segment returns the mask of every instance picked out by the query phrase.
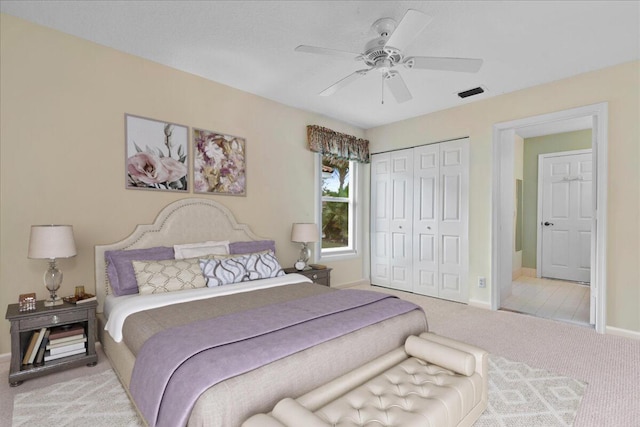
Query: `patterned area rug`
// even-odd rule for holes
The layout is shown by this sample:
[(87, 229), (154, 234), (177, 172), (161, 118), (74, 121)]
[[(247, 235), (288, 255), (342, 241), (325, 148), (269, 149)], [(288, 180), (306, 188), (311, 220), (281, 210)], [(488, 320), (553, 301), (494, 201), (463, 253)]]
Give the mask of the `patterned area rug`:
[[(490, 374), (489, 387), (489, 404), (487, 410), (474, 425), (478, 427), (542, 426), (546, 427), (571, 426), (586, 387), (586, 383), (550, 373), (544, 370), (531, 368), (526, 364), (491, 355), (489, 361)], [(30, 392), (18, 394), (14, 400), (13, 427), (51, 425), (73, 427), (134, 427), (143, 426), (113, 370), (108, 370), (103, 373), (82, 377)]]
[(538, 426), (551, 427), (572, 425), (587, 384), (571, 378), (557, 375), (541, 369), (534, 369), (523, 363), (511, 361), (502, 357), (491, 355), (489, 359), (489, 401), (488, 408), (474, 425), (478, 427), (509, 426)]
[(101, 373), (82, 377), (52, 385), (41, 389), (19, 394), (14, 398), (14, 405), (12, 427), (57, 426), (90, 427), (135, 427), (144, 425), (139, 419), (133, 407), (113, 370), (109, 369)]

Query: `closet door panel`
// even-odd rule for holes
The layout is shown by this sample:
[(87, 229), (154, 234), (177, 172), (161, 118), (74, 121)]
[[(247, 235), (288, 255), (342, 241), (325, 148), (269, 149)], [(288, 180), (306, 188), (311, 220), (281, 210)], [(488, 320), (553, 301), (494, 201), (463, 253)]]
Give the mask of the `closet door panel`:
[(439, 269), (439, 297), (455, 301), (468, 302), (468, 140), (457, 140), (440, 144), (440, 166), (439, 171), (440, 181), (439, 240), (440, 260)]
[(371, 283), (383, 286), (389, 285), (391, 276), (390, 266), (391, 250), (390, 232), (391, 216), (391, 193), (389, 189), (391, 166), (389, 153), (372, 155), (371, 166), (371, 232)]
[(414, 280), (414, 292), (430, 296), (438, 296), (439, 282), (438, 271), (439, 255), (438, 232), (438, 219), (439, 201), (437, 196), (439, 191), (439, 150), (438, 143), (414, 148), (414, 196), (413, 200), (414, 212), (413, 268)]
[(391, 244), (390, 270), (391, 274), (389, 285), (394, 288), (409, 291), (413, 291), (412, 272), (413, 205), (413, 164), (412, 149), (395, 151), (390, 154), (390, 185), (391, 217), (390, 222)]

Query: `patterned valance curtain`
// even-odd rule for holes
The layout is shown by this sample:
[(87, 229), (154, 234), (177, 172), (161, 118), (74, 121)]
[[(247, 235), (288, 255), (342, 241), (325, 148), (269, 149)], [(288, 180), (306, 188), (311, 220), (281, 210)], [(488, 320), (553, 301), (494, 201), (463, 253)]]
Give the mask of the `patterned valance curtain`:
[(369, 141), (357, 138), (353, 136), (337, 132), (330, 129), (314, 125), (307, 126), (308, 144), (311, 151), (316, 152), (339, 159), (352, 160), (364, 163), (369, 163)]

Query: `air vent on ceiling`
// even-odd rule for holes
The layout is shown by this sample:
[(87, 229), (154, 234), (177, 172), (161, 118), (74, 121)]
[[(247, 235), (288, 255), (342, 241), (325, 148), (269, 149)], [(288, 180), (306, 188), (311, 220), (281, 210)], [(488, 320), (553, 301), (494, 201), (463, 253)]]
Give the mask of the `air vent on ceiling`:
[(467, 90), (458, 93), (459, 98), (466, 98), (472, 96), (481, 94), (485, 92), (485, 90), (481, 87), (478, 87)]

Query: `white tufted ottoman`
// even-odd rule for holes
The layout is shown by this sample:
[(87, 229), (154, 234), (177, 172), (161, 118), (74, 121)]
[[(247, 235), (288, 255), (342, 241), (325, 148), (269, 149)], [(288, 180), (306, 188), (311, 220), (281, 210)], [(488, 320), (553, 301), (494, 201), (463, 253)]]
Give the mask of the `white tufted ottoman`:
[(242, 427), (320, 427), (383, 426), (422, 427), (471, 426), (486, 408), (488, 399), (488, 354), (479, 348), (430, 333), (422, 333), (420, 337), (410, 336), (404, 346), (385, 355), (296, 399), (287, 398), (280, 401), (274, 408), (271, 414), (258, 414), (247, 420)]

